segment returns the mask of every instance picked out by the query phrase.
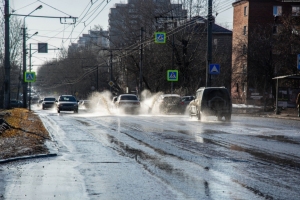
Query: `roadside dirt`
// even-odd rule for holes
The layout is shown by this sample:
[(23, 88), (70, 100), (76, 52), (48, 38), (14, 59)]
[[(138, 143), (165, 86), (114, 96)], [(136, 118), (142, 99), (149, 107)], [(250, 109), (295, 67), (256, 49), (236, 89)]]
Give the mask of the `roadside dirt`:
[(47, 147), (44, 145), (45, 141), (50, 139), (50, 137), (39, 117), (31, 111), (23, 108), (15, 108), (10, 110), (0, 110), (0, 159), (4, 159), (30, 155), (45, 154), (49, 153)]

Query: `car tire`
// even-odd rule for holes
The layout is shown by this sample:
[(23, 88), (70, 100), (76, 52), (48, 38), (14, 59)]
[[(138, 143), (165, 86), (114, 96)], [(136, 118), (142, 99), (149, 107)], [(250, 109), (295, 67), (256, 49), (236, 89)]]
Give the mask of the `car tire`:
[(74, 110), (74, 113), (78, 113), (78, 110)]
[(60, 113), (60, 110), (57, 110), (58, 113)]
[(44, 106), (43, 105), (42, 109), (45, 110)]
[(229, 115), (225, 115), (225, 121), (230, 121), (231, 119), (231, 114), (227, 114)]

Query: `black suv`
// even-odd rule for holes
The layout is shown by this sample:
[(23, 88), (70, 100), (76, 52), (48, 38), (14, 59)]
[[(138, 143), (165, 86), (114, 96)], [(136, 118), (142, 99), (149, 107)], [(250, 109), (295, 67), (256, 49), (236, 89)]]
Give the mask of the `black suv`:
[(225, 117), (226, 122), (231, 120), (232, 108), (232, 104), (229, 92), (228, 91), (225, 87), (205, 87), (198, 89), (196, 92), (196, 96), (195, 100), (191, 101), (189, 105), (189, 112), (190, 116), (197, 116), (198, 119), (201, 120), (201, 116), (217, 116), (218, 120), (222, 120), (222, 117)]
[(56, 102), (57, 110), (58, 113), (60, 113), (60, 111), (74, 111), (74, 113), (78, 113), (78, 102), (74, 96), (70, 95), (61, 95)]

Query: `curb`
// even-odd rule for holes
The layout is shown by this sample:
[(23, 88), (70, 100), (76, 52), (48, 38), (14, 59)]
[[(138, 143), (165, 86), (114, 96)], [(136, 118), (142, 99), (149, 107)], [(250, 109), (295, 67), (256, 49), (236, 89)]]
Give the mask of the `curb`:
[(16, 161), (23, 160), (32, 159), (39, 158), (54, 157), (58, 155), (55, 153), (51, 153), (49, 154), (40, 154), (27, 156), (17, 157), (5, 159), (0, 160), (0, 164), (2, 164)]

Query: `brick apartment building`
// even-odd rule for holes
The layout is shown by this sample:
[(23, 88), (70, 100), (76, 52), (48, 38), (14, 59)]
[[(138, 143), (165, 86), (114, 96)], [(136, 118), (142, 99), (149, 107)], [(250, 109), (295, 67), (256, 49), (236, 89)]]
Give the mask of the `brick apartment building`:
[[(264, 91), (272, 91), (272, 89), (264, 88), (266, 86), (255, 84), (255, 77), (251, 77), (249, 71), (255, 67), (253, 63), (249, 61), (250, 57), (251, 57), (249, 49), (253, 48), (258, 42), (250, 36), (257, 33), (258, 27), (265, 30), (266, 35), (270, 34), (273, 38), (280, 30), (282, 21), (281, 20), (283, 16), (300, 16), (300, 0), (237, 0), (233, 3), (234, 13), (233, 21), (232, 60), (232, 76), (231, 91), (233, 102), (240, 103), (252, 104), (255, 102), (261, 102), (265, 96), (270, 96)], [(278, 70), (270, 70), (269, 76), (272, 77), (286, 74), (280, 74)], [(279, 59), (275, 52), (271, 48), (269, 56), (274, 59)], [(256, 76), (262, 76), (266, 74), (258, 72)], [(262, 55), (267, 52), (261, 51)], [(261, 69), (263, 70), (264, 66), (262, 65)]]

